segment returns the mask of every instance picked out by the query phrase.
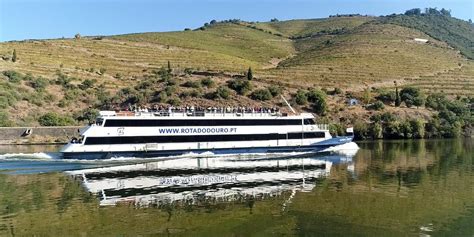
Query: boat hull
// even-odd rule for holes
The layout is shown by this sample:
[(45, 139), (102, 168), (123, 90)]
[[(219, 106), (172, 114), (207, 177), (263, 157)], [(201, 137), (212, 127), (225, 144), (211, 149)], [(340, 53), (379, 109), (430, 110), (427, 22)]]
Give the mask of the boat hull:
[(300, 152), (318, 152), (328, 148), (347, 143), (352, 142), (353, 138), (352, 136), (345, 136), (341, 137), (336, 137), (314, 144), (303, 146), (284, 146), (262, 147), (223, 148), (213, 149), (193, 149), (171, 150), (165, 150), (133, 151), (115, 151), (93, 152), (62, 152), (63, 159), (84, 159), (88, 160), (107, 159), (122, 157), (153, 158), (176, 156), (190, 154), (228, 155), (235, 154), (256, 154), (277, 153)]

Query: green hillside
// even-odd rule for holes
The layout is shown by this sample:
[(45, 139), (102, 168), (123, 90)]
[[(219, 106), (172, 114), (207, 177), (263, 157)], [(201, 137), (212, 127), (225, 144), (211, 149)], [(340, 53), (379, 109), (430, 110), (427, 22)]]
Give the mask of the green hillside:
[[(362, 93), (373, 87), (373, 98), (378, 88), (392, 88), (395, 80), (400, 86), (411, 85), (420, 88), (427, 93), (442, 91), (450, 95), (473, 96), (471, 87), (474, 83), (473, 62), (458, 52), (468, 55), (463, 48), (467, 42), (473, 42), (469, 23), (445, 16), (419, 16), (378, 17), (347, 16), (319, 19), (280, 21), (256, 23), (237, 20), (214, 22), (198, 29), (175, 32), (141, 33), (102, 37), (78, 37), (74, 39), (30, 40), (0, 43), (0, 126), (23, 126), (36, 125), (40, 116), (50, 111), (78, 119), (86, 108), (106, 109), (123, 108), (129, 105), (174, 104), (187, 104), (209, 106), (231, 105), (266, 106), (281, 105), (279, 93), (291, 100), (297, 110), (313, 111), (312, 102), (307, 100), (308, 89), (315, 88), (334, 94), (327, 97), (329, 108), (328, 119), (351, 116), (368, 120), (371, 112), (364, 107), (349, 108), (345, 105), (346, 95), (363, 99)], [(403, 26), (404, 18), (424, 21), (431, 31)], [(387, 102), (390, 111), (408, 116), (419, 113), (406, 108), (394, 108)], [(250, 66), (255, 79), (246, 84), (233, 82), (244, 77)], [(429, 38), (429, 43), (417, 43), (414, 38)], [(433, 112), (424, 110), (421, 114), (428, 118)], [(445, 30), (440, 22), (446, 22), (450, 32)], [(460, 39), (452, 39), (452, 34), (458, 35)], [(364, 103), (369, 104), (372, 100), (367, 98)], [(13, 61), (13, 50), (17, 56)]]
[(425, 13), (407, 11), (407, 13), (403, 15), (391, 15), (380, 19), (381, 22), (395, 24), (406, 27), (417, 29), (438, 40), (446, 42), (453, 47), (461, 51), (462, 54), (471, 59), (474, 59), (474, 25), (471, 23), (451, 17), (449, 12), (445, 10), (438, 11), (432, 8), (428, 8)]

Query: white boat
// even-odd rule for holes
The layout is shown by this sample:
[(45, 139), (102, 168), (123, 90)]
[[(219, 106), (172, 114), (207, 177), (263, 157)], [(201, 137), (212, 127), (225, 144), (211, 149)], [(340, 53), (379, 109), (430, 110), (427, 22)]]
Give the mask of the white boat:
[(323, 124), (315, 124), (313, 115), (309, 113), (304, 113), (293, 115), (284, 114), (274, 110), (220, 110), (215, 108), (204, 111), (186, 110), (178, 111), (170, 109), (165, 111), (143, 111), (127, 112), (101, 111), (95, 123), (82, 130), (81, 137), (73, 139), (61, 149), (64, 158), (87, 159), (103, 159), (115, 157), (159, 157), (180, 155), (188, 153), (203, 154), (231, 154), (254, 153), (297, 152), (315, 152), (334, 146), (351, 142), (353, 138), (352, 134), (342, 137), (332, 137), (328, 130), (328, 126)]

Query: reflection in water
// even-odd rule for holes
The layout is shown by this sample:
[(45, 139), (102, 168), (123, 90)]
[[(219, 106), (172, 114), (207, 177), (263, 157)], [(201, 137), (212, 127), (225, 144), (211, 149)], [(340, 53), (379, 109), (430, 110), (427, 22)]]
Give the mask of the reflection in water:
[(0, 157), (0, 236), (253, 236), (298, 235), (309, 236), (390, 236), (474, 236), (474, 139), (454, 140), (430, 140), (361, 142), (357, 154), (343, 155), (332, 153), (319, 154), (312, 157), (288, 157), (284, 158), (266, 157), (184, 158), (171, 160), (95, 161), (82, 162), (41, 159)]
[(335, 155), (317, 155), (312, 157), (248, 158), (230, 157), (200, 158), (186, 158), (165, 160), (147, 163), (72, 171), (67, 173), (81, 179), (86, 189), (100, 197), (100, 205), (114, 205), (122, 203), (132, 204), (138, 206), (160, 206), (172, 204), (201, 205), (205, 203), (228, 202), (244, 202), (248, 200), (261, 200), (277, 196), (289, 191), (293, 193), (298, 191), (307, 192), (314, 188), (316, 179), (328, 176), (333, 163), (351, 163), (351, 156)]

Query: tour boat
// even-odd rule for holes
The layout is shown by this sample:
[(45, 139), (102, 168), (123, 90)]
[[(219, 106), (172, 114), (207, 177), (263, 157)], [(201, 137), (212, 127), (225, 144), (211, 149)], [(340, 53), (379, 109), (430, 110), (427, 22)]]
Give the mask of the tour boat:
[(293, 114), (282, 113), (276, 109), (220, 108), (209, 108), (204, 110), (190, 109), (170, 109), (153, 111), (147, 110), (122, 112), (108, 111), (101, 111), (95, 123), (81, 130), (79, 138), (74, 138), (61, 149), (64, 158), (83, 159), (104, 159), (116, 157), (161, 157), (181, 155), (190, 153), (195, 154), (231, 154), (254, 153), (305, 152), (316, 152), (335, 146), (351, 142), (353, 138), (352, 131), (348, 129), (348, 136), (332, 137), (326, 124), (315, 124), (313, 115), (309, 113)]

